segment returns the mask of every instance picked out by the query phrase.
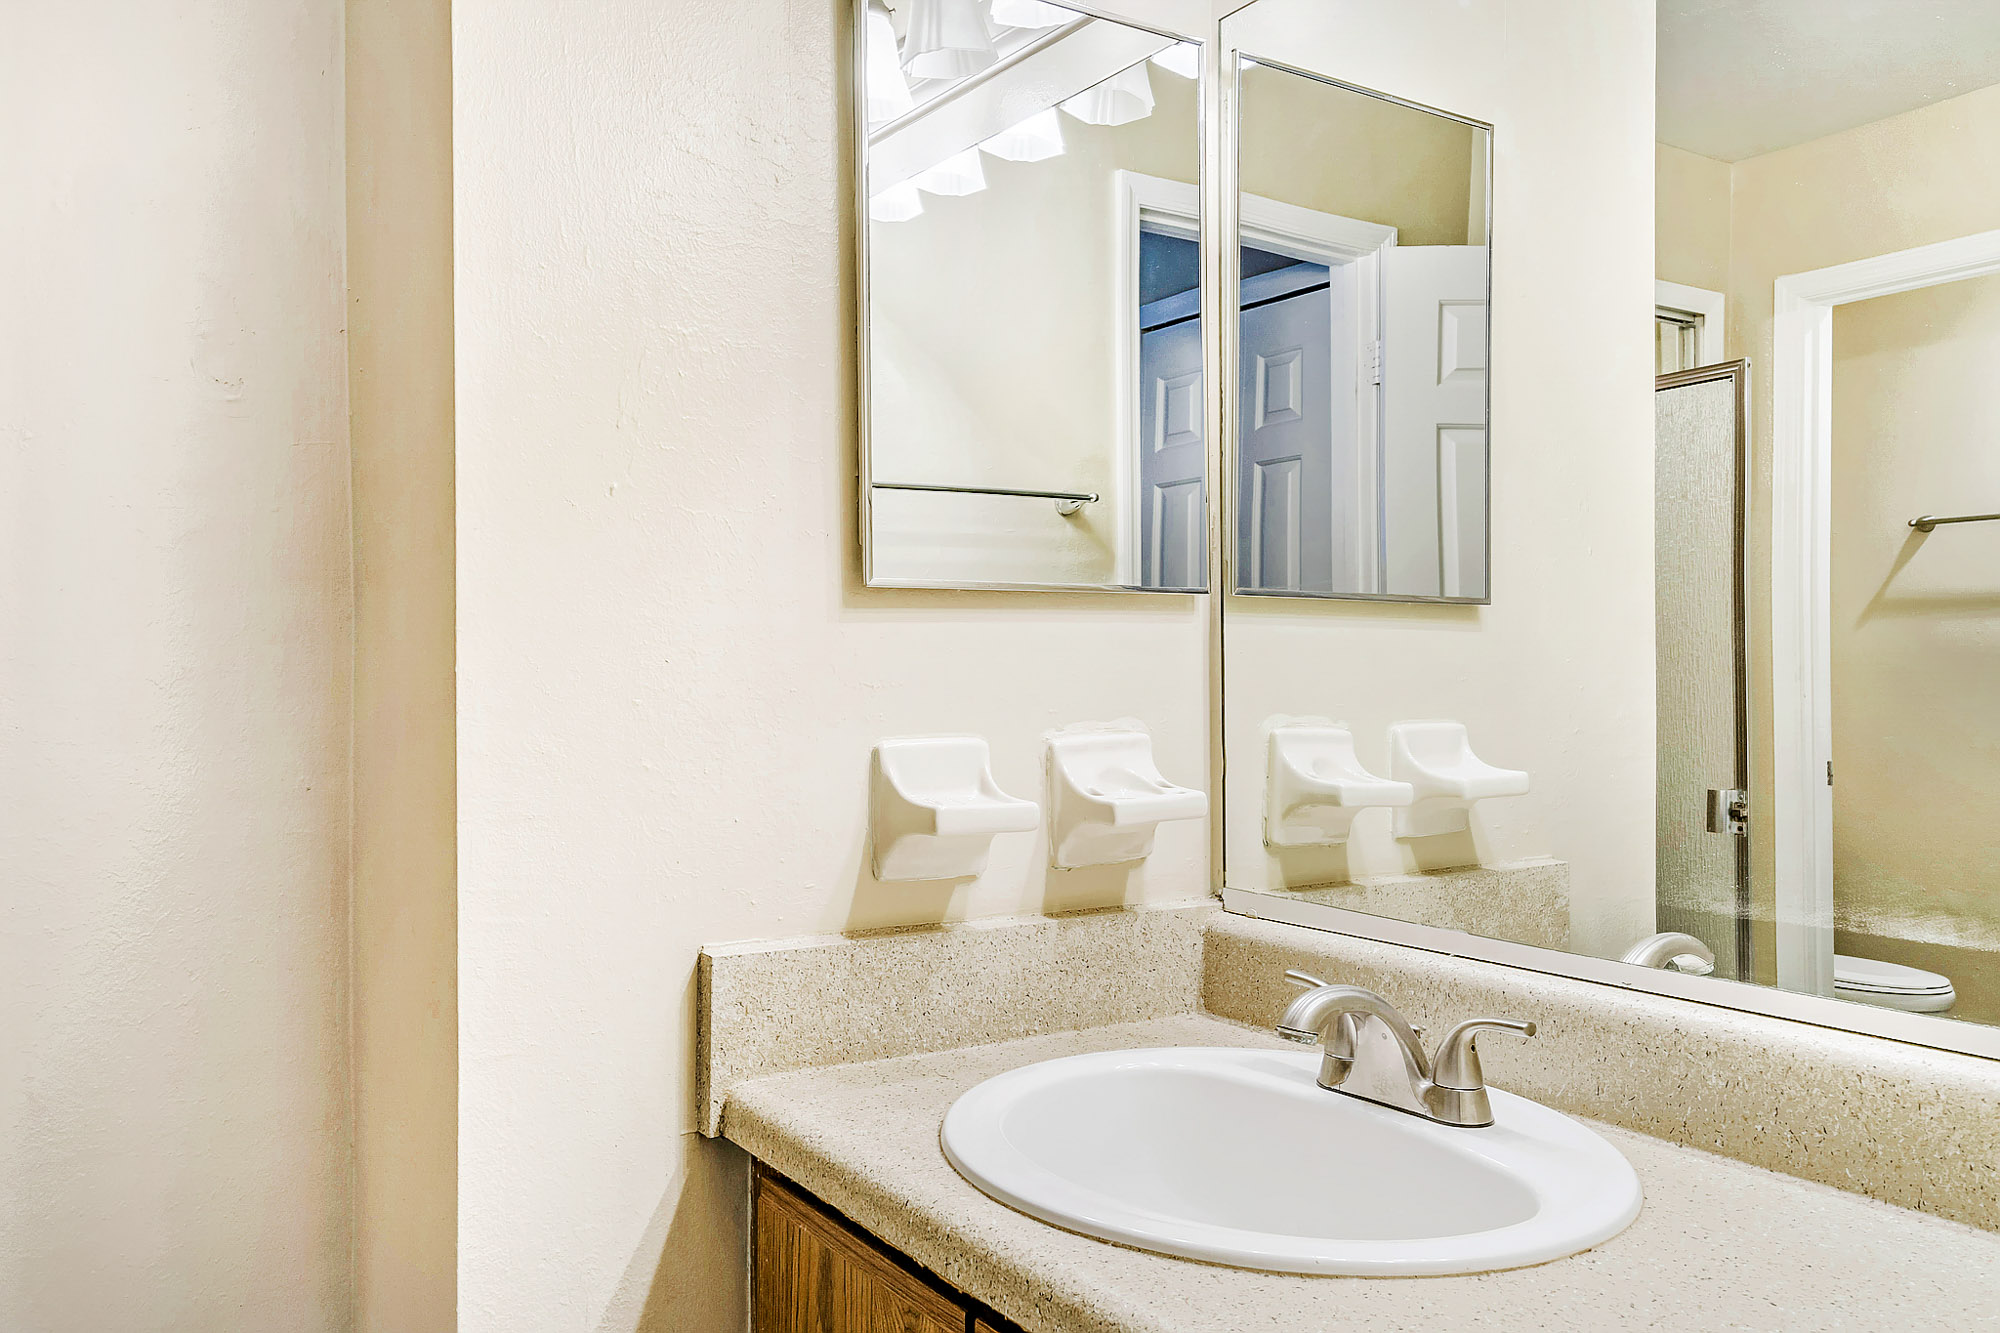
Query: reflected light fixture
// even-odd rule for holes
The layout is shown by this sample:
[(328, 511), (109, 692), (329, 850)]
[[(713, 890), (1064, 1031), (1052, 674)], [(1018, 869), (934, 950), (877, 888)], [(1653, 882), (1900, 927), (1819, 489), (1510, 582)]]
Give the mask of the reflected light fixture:
[(996, 63), (997, 54), (981, 0), (912, 0), (903, 53), (903, 68), (914, 78), (961, 80)]
[(952, 156), (913, 177), (914, 188), (935, 194), (953, 196), (969, 195), (984, 189), (986, 184), (978, 149), (967, 149)]
[(1039, 0), (992, 0), (992, 17), (995, 24), (1012, 28), (1041, 29), (1060, 25), (1080, 17), (1076, 12)]
[(1184, 78), (1193, 79), (1199, 76), (1202, 50), (1198, 44), (1190, 42), (1178, 42), (1151, 56), (1152, 63), (1165, 70)]
[(912, 182), (904, 181), (891, 185), (871, 198), (869, 205), (869, 216), (872, 221), (890, 223), (907, 221), (921, 215), (923, 208), (921, 198), (916, 186)]
[(896, 41), (890, 16), (880, 3), (871, 3), (867, 7), (865, 36), (867, 116), (871, 125), (891, 121), (913, 109), (914, 102), (898, 58)]
[(1065, 149), (1059, 118), (1053, 107), (1033, 115), (978, 145), (982, 150), (1005, 160), (1027, 163), (1041, 161), (1061, 155)]
[(1061, 109), (1084, 123), (1100, 126), (1117, 126), (1140, 120), (1151, 114), (1155, 103), (1147, 71), (1147, 63), (1142, 61), (1108, 78), (1061, 103)]

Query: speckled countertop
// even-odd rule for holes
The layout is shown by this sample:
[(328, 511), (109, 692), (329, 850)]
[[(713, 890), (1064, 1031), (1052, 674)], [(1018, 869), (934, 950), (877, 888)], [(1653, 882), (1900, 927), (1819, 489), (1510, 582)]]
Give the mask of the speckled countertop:
[(723, 1134), (946, 1281), (1037, 1333), (1233, 1333), (1237, 1330), (1546, 1330), (2000, 1330), (2000, 1236), (1608, 1126), (1595, 1126), (1631, 1160), (1646, 1189), (1645, 1211), (1627, 1231), (1593, 1251), (1535, 1268), (1454, 1278), (1377, 1279), (1302, 1277), (1223, 1268), (1141, 1252), (1062, 1231), (992, 1201), (958, 1176), (938, 1147), (941, 1118), (958, 1095), (988, 1077), (1029, 1063), (1088, 1051), (1163, 1045), (1279, 1045), (1263, 1032), (1220, 1019), (1192, 1014), (956, 1050), (774, 1074), (734, 1085), (724, 1105)]

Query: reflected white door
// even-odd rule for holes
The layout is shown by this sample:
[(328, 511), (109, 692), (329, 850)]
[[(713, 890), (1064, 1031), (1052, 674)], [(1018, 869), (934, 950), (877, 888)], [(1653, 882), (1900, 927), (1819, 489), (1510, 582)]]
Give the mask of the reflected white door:
[(1139, 586), (1159, 588), (1198, 588), (1205, 583), (1207, 531), (1205, 517), (1205, 425), (1200, 317), (1194, 312), (1169, 319), (1142, 332), (1140, 348), (1140, 409), (1139, 472), (1140, 543)]
[(1386, 592), (1414, 596), (1484, 597), (1486, 593), (1486, 497), (1487, 251), (1479, 246), (1392, 247), (1385, 252), (1384, 410), (1386, 423), (1382, 471)]
[[(1334, 534), (1334, 408), (1331, 292), (1327, 267), (1301, 263), (1244, 281), (1241, 311), (1241, 419), (1238, 479), (1239, 509), (1237, 583), (1240, 588), (1279, 591), (1333, 591), (1333, 553), (1342, 546)], [(1351, 409), (1341, 419), (1351, 423)]]

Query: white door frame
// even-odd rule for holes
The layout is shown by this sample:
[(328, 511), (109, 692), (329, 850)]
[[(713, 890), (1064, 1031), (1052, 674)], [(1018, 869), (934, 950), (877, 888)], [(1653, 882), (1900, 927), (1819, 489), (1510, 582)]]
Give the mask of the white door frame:
[(1774, 798), (1769, 822), (1775, 855), (1777, 984), (1786, 990), (1833, 995), (1833, 896), (1830, 647), (1830, 546), (1833, 310), (1843, 304), (2000, 272), (2000, 229), (1776, 279), (1774, 286), (1771, 615)]
[[(1109, 471), (1117, 528), (1113, 583), (1135, 586), (1142, 566), (1140, 555), (1141, 526), (1138, 505), (1143, 494), (1140, 479), (1142, 409), (1136, 397), (1139, 379), (1141, 344), (1138, 295), (1140, 287), (1140, 235), (1145, 224), (1170, 235), (1199, 241), (1200, 192), (1195, 184), (1121, 170), (1114, 172), (1114, 279), (1113, 283), (1114, 439), (1122, 443), (1122, 456)], [(1204, 319), (1201, 333), (1205, 347), (1209, 329)], [(1204, 440), (1204, 453), (1212, 451), (1214, 443)]]
[[(1140, 407), (1133, 396), (1138, 382), (1140, 336), (1137, 324), (1140, 232), (1144, 223), (1174, 235), (1197, 236), (1200, 192), (1193, 184), (1122, 170), (1114, 173), (1116, 235), (1114, 241), (1115, 280), (1116, 439), (1130, 443), (1125, 466), (1113, 470), (1118, 519), (1117, 583), (1133, 583), (1138, 574)], [(1248, 193), (1239, 199), (1239, 241), (1321, 264), (1356, 264), (1357, 348), (1364, 349), (1382, 337), (1382, 254), (1397, 243), (1397, 228), (1310, 209)], [(1361, 394), (1356, 442), (1376, 441), (1377, 448), (1357, 447), (1356, 495), (1379, 497), (1379, 397)], [(1359, 506), (1356, 539), (1356, 570), (1371, 579), (1378, 567), (1378, 504)], [(1210, 333), (1204, 320), (1204, 341)]]
[(1656, 279), (1656, 310), (1699, 319), (1698, 368), (1721, 363), (1724, 359), (1726, 301), (1722, 292)]

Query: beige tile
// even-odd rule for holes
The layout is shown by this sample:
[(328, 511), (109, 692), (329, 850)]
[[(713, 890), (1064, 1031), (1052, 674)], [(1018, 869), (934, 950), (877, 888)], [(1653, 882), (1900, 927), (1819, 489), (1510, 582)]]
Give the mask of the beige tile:
[(1388, 876), (1360, 877), (1348, 883), (1293, 889), (1254, 890), (1295, 901), (1320, 904), (1548, 948), (1568, 950), (1570, 938), (1569, 867), (1564, 861), (1537, 860), (1490, 867), (1473, 866)]
[(2000, 1229), (2000, 1062), (1317, 930), (1219, 914), (1205, 934), (1203, 1004), (1219, 1016), (1262, 1025), (1271, 1022), (1294, 993), (1281, 978), (1287, 966), (1374, 989), (1434, 1032), (1461, 1018), (1487, 1015), (1531, 1019), (1542, 1029), (1535, 1039), (1484, 1037), (1480, 1048), (1489, 1082), (1554, 1107), (1900, 1205), (1990, 1229)]
[(739, 1079), (781, 1071), (935, 1050), (1192, 1011), (1199, 1003), (1201, 924), (1218, 910), (1212, 902), (1180, 906), (979, 922), (957, 926), (854, 937), (824, 937), (715, 946), (704, 949), (699, 963), (698, 1095), (704, 1133), (716, 1134), (724, 1094)]

